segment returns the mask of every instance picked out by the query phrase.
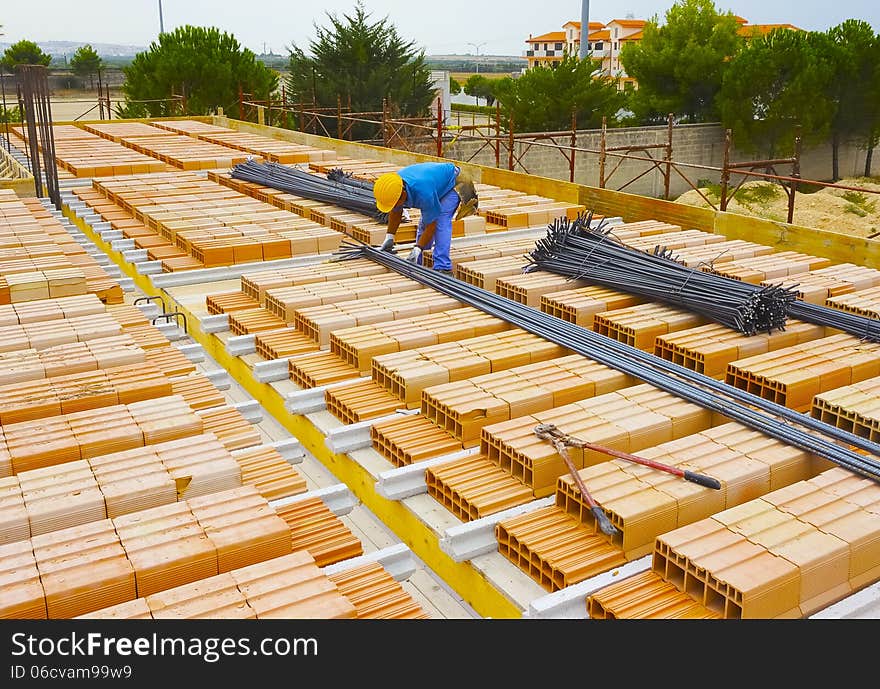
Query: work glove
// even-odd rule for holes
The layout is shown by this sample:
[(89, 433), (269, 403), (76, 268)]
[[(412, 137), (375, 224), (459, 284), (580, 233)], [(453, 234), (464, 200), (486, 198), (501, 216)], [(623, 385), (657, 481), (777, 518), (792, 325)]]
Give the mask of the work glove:
[(395, 243), (394, 240), (395, 238), (393, 234), (387, 233), (384, 240), (379, 248), (382, 251), (389, 252), (393, 252)]
[(409, 263), (419, 264), (419, 261), (422, 254), (422, 249), (417, 246), (414, 246), (408, 255), (406, 259)]
[(462, 170), (459, 174), (454, 188), (461, 200), (454, 220), (459, 220), (477, 212), (478, 208), (478, 199), (473, 182), (470, 176), (467, 172)]

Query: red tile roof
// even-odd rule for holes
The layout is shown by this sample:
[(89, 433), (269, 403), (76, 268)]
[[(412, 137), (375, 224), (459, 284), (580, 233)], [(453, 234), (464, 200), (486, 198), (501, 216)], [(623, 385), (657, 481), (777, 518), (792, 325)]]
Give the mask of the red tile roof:
[(647, 23), (646, 20), (636, 19), (614, 19), (609, 23), (615, 23), (623, 27), (634, 28), (641, 28)]
[(779, 28), (799, 31), (803, 30), (791, 24), (786, 23), (784, 24), (767, 24), (743, 25), (738, 28), (738, 34), (747, 37), (760, 36), (764, 36), (768, 34), (773, 30)]
[(552, 32), (539, 36), (529, 38), (525, 42), (529, 43), (540, 42), (564, 42), (566, 39), (565, 33), (560, 31)]

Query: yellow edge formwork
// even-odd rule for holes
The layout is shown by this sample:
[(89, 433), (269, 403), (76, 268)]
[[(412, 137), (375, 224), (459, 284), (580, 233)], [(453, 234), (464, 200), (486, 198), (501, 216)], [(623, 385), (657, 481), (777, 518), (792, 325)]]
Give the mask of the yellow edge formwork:
[[(624, 221), (657, 220), (723, 235), (731, 239), (741, 239), (774, 247), (780, 250), (794, 250), (828, 258), (833, 261), (859, 264), (867, 267), (880, 268), (880, 242), (850, 235), (693, 206), (624, 192), (582, 185), (545, 177), (457, 161), (453, 161), (470, 172), (475, 181), (580, 204), (598, 214), (622, 217)], [(278, 139), (329, 149), (354, 158), (370, 158), (402, 165), (425, 161), (450, 162), (450, 159), (346, 141), (232, 119), (224, 116), (213, 116), (213, 124)]]
[(217, 337), (200, 331), (198, 318), (166, 291), (155, 287), (148, 276), (140, 275), (87, 224), (64, 206), (63, 213), (115, 262), (125, 274), (133, 279), (137, 287), (147, 296), (159, 296), (186, 315), (189, 335), (205, 348), (206, 352), (219, 364), (255, 399), (310, 452), (356, 495), (368, 509), (399, 537), (421, 559), (483, 617), (498, 618), (518, 618), (523, 615), (521, 609), (468, 562), (457, 563), (440, 550), (437, 535), (401, 502), (382, 497), (375, 490), (375, 479), (362, 466), (345, 454), (333, 453), (326, 445), (324, 434), (304, 416), (291, 414), (285, 409), (283, 397), (271, 385), (255, 380), (248, 366), (240, 358), (230, 355)]

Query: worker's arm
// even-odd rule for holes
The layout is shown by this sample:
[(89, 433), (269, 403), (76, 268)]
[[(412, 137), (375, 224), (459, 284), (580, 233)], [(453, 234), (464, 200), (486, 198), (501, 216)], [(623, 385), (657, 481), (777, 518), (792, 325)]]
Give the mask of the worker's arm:
[(396, 233), (398, 229), (402, 219), (403, 210), (402, 206), (397, 206), (388, 213), (388, 222), (386, 235), (384, 240), (380, 247), (380, 250), (387, 251), (393, 251), (394, 247)]

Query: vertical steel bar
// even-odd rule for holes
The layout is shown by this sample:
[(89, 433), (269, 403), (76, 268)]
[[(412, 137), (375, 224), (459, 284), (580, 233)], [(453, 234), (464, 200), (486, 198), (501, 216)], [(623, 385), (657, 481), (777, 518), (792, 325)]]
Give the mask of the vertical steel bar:
[(725, 211), (727, 206), (727, 194), (730, 176), (730, 170), (729, 166), (730, 162), (731, 132), (730, 128), (725, 130), (721, 178), (720, 202), (719, 206), (721, 211)]
[(571, 127), (572, 126), (570, 145), (570, 157), (569, 161), (570, 173), (570, 182), (573, 183), (575, 178), (575, 151), (577, 143), (577, 124), (576, 109), (572, 109)]
[(442, 98), (438, 98), (437, 115), (437, 157), (443, 158), (443, 107)]
[(500, 167), (500, 103), (496, 100), (495, 127), (495, 139), (494, 143), (495, 161), (495, 166), (496, 168)]
[(667, 121), (667, 142), (665, 152), (665, 158), (666, 162), (664, 180), (664, 199), (669, 201), (671, 176), (671, 164), (673, 152), (673, 113), (669, 113)]
[(599, 188), (605, 188), (605, 175), (606, 153), (607, 120), (606, 116), (603, 116), (600, 137), (599, 170), (599, 177), (598, 184)]
[(512, 110), (510, 113), (508, 125), (508, 170), (514, 170), (514, 116)]
[(40, 161), (39, 144), (37, 134), (37, 127), (33, 93), (33, 87), (30, 77), (29, 65), (18, 65), (17, 67), (22, 94), (22, 102), (27, 125), (27, 140), (31, 161), (31, 171), (34, 178), (35, 193), (39, 197), (44, 196), (43, 189), (43, 182)]
[[(800, 178), (800, 158), (802, 150), (802, 140), (799, 129), (795, 138), (795, 145), (794, 160), (792, 166), (792, 177), (796, 178)], [(791, 224), (793, 220), (796, 196), (799, 184), (795, 181), (790, 183), (790, 192), (788, 202), (787, 222)]]

